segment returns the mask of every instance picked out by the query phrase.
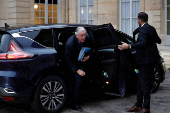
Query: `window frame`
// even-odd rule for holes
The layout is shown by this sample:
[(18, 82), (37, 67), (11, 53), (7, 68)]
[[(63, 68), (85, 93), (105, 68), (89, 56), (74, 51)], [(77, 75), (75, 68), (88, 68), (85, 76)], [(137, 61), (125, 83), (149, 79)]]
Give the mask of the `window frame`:
[[(88, 24), (88, 21), (93, 21), (93, 25), (94, 23), (94, 0), (93, 0), (93, 4), (89, 4), (89, 0), (87, 0), (87, 4), (84, 6), (87, 6), (86, 10), (87, 12), (86, 23), (84, 24)], [(80, 5), (80, 1), (82, 0), (78, 0), (78, 23), (80, 23), (80, 17), (81, 19), (80, 12), (81, 12), (80, 9), (81, 11), (80, 7), (85, 5)], [(89, 6), (93, 6), (93, 19), (89, 19), (89, 15), (88, 10), (89, 10)]]
[[(92, 40), (93, 39), (94, 40), (94, 44), (97, 49), (98, 49), (109, 46), (114, 45), (116, 45), (116, 42), (114, 38), (113, 37), (112, 31), (107, 27), (98, 27), (100, 28), (96, 28), (91, 31), (91, 33), (93, 36)], [(101, 42), (101, 38), (98, 38), (101, 36), (96, 36), (97, 32), (100, 32), (101, 34), (100, 30), (104, 31), (103, 32), (102, 34), (104, 34), (110, 44), (108, 45), (107, 43), (106, 45), (99, 43)], [(107, 33), (108, 32), (110, 33)], [(105, 39), (106, 41), (106, 38)]]
[[(132, 23), (133, 19), (134, 19), (137, 17), (134, 18), (132, 12), (133, 6), (133, 2), (135, 1), (139, 1), (139, 12), (140, 10), (140, 0), (134, 0), (130, 0), (130, 27), (129, 25), (130, 29), (130, 34), (127, 35), (133, 36), (133, 32), (132, 29), (133, 29), (132, 25), (133, 27)], [(119, 0), (119, 29), (121, 32), (122, 28), (122, 9), (121, 11), (122, 8), (122, 4), (121, 6), (122, 2), (121, 0)], [(124, 2), (128, 2), (129, 1), (122, 1)]]
[[(45, 10), (40, 10), (40, 8), (37, 10), (34, 9), (34, 21), (35, 19), (36, 18), (40, 19), (39, 20), (39, 24), (42, 24), (44, 23), (41, 23), (41, 18), (44, 18), (45, 19), (45, 23), (44, 24), (48, 24), (49, 23), (48, 20), (51, 19), (49, 16), (48, 18), (48, 12), (52, 12), (52, 14), (52, 21), (54, 17), (53, 16), (53, 12), (57, 12), (57, 23), (60, 23), (60, 0), (57, 0), (57, 11), (49, 11), (48, 8), (49, 3), (48, 5), (48, 0), (45, 0), (44, 6), (45, 4)], [(41, 11), (44, 11), (45, 15), (45, 17), (41, 17), (40, 14)], [(36, 17), (35, 16), (35, 11), (39, 11), (39, 17)], [(35, 3), (35, 2), (34, 0), (34, 5), (37, 4), (39, 5), (39, 8), (41, 3), (40, 4), (40, 0), (39, 1), (39, 3)], [(52, 23), (50, 24), (53, 24), (53, 20)], [(53, 1), (52, 0), (52, 2), (53, 2)], [(52, 4), (53, 6), (53, 3)], [(53, 10), (53, 7), (52, 8)]]

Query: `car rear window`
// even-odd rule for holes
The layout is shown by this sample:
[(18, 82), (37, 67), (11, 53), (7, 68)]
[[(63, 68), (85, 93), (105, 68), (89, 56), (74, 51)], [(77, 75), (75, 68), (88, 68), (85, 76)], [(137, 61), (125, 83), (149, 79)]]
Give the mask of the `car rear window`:
[(12, 37), (8, 34), (0, 34), (0, 53), (5, 52), (7, 52), (9, 47), (10, 37)]

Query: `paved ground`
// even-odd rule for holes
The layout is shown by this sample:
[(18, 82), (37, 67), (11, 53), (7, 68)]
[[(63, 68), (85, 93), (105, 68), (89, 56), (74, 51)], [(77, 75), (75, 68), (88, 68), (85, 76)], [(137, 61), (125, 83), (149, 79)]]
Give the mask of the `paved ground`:
[[(81, 106), (84, 110), (83, 112), (79, 112), (82, 113), (126, 113), (125, 110), (126, 107), (130, 107), (135, 103), (136, 95), (132, 93), (130, 94), (129, 94), (125, 97), (121, 98), (121, 97), (110, 96), (106, 95), (92, 97), (88, 98), (84, 98), (81, 103), (82, 103)], [(151, 103), (151, 113), (170, 113), (170, 70), (167, 70), (166, 76), (166, 80), (161, 84), (159, 90), (155, 93), (150, 96), (152, 96)], [(35, 113), (31, 107), (29, 106), (31, 105), (21, 104), (12, 104), (1, 102), (0, 103), (0, 113)], [(65, 107), (61, 113), (79, 113), (76, 111), (72, 110), (68, 107)]]

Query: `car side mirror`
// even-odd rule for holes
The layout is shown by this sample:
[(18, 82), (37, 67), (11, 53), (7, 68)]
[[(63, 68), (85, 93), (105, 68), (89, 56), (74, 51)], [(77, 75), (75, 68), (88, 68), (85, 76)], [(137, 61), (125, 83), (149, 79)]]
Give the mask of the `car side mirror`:
[(138, 37), (139, 33), (138, 32), (135, 36), (135, 42), (137, 42)]

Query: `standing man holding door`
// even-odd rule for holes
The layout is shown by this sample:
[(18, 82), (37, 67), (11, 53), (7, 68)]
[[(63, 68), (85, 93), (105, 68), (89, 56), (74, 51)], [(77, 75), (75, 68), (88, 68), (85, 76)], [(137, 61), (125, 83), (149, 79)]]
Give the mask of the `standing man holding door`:
[(121, 50), (135, 48), (136, 50), (136, 61), (139, 67), (139, 74), (137, 84), (137, 101), (134, 106), (130, 108), (126, 108), (127, 111), (129, 112), (146, 113), (150, 113), (150, 87), (151, 77), (153, 77), (154, 72), (154, 63), (160, 60), (160, 58), (157, 47), (156, 43), (160, 44), (161, 42), (161, 40), (157, 34), (157, 33), (154, 27), (149, 25), (147, 22), (148, 20), (148, 15), (144, 12), (140, 12), (137, 18), (139, 26), (140, 26), (138, 38), (136, 43), (130, 45), (126, 43), (122, 42), (122, 45), (118, 45), (118, 48)]

